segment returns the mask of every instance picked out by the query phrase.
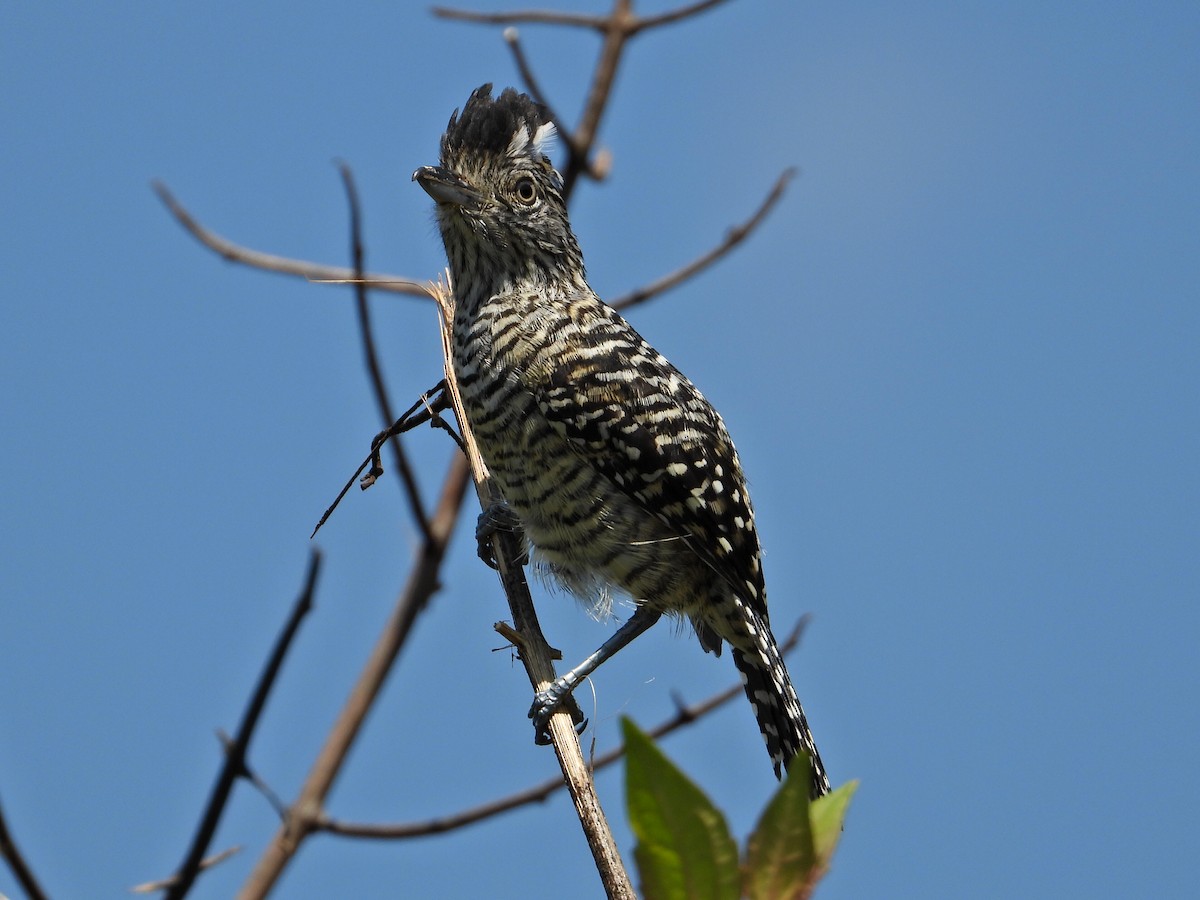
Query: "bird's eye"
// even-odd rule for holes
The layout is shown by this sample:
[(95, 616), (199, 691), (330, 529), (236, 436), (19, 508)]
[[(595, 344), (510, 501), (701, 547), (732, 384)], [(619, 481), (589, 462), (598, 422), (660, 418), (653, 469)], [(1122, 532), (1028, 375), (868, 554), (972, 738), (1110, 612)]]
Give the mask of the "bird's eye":
[(536, 186), (532, 178), (524, 177), (517, 181), (514, 187), (514, 194), (517, 200), (522, 203), (527, 205), (532, 204), (535, 200), (537, 195)]

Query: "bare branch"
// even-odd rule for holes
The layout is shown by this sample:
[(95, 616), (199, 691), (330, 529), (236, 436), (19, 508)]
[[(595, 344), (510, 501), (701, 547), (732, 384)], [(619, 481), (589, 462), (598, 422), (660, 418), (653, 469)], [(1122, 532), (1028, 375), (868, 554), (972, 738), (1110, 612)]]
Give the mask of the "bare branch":
[(644, 302), (677, 286), (715, 263), (748, 237), (763, 221), (782, 196), (788, 183), (796, 172), (792, 167), (781, 174), (760, 206), (747, 221), (730, 229), (720, 244), (688, 264), (648, 285), (637, 289), (612, 301), (611, 306), (620, 309), (625, 309)]
[(32, 870), (17, 846), (8, 826), (0, 806), (0, 858), (4, 859), (17, 882), (25, 892), (30, 900), (46, 900), (47, 896), (37, 880)]
[[(543, 801), (566, 786), (561, 777), (554, 777), (534, 786), (499, 799), (453, 814), (419, 822), (401, 823), (357, 823), (323, 817), (319, 825), (320, 830), (343, 836), (376, 839), (404, 839), (452, 831), (524, 806)], [(699, 703), (690, 706), (676, 700), (676, 713), (647, 732), (652, 739), (657, 740), (700, 719), (739, 696), (745, 691), (739, 682)], [(801, 635), (809, 620), (809, 615), (801, 617), (787, 638), (780, 646), (780, 653), (786, 655), (798, 646)], [(621, 745), (591, 760), (593, 772), (602, 769), (623, 758), (625, 747)]]
[(567, 13), (551, 10), (528, 10), (503, 13), (484, 13), (455, 8), (435, 6), (430, 11), (439, 18), (483, 24), (505, 25), (527, 23), (545, 24), (589, 28), (603, 31), (608, 21), (607, 17), (584, 14)]
[(311, 609), (321, 562), (320, 552), (313, 550), (311, 554), (304, 588), (295, 603), (285, 627), (277, 639), (232, 742), (226, 753), (225, 760), (190, 848), (166, 894), (167, 900), (178, 900), (186, 895), (200, 870), (204, 855), (214, 835), (236, 779), (244, 774), (246, 754), (255, 729), (288, 651), (304, 617)]
[(202, 244), (229, 261), (268, 271), (301, 277), (316, 283), (346, 283), (361, 279), (371, 288), (417, 297), (430, 298), (426, 283), (387, 274), (366, 273), (359, 279), (353, 269), (324, 265), (266, 253), (241, 246), (221, 236), (199, 224), (161, 181), (153, 181), (152, 188), (177, 221)]
[(514, 27), (508, 27), (504, 31), (502, 36), (512, 53), (519, 72), (531, 97), (538, 103), (550, 111), (552, 119), (560, 134), (564, 131), (560, 120), (555, 114), (545, 95), (532, 71), (519, 40), (519, 31)]
[[(130, 888), (131, 893), (154, 893), (172, 888), (179, 882), (179, 875), (174, 875), (162, 880), (143, 883)], [(240, 852), (243, 848), (238, 844), (203, 859), (199, 865), (199, 871), (205, 871), (209, 869)]]
[[(384, 427), (388, 428), (396, 421), (382, 373), (375, 345), (367, 295), (367, 286), (364, 280), (364, 253), (361, 224), (361, 209), (353, 176), (349, 166), (342, 162), (339, 166), (350, 210), (351, 232), (351, 251), (355, 275), (354, 286), (356, 305), (366, 364)], [(394, 464), (408, 499), (408, 503), (422, 537), (427, 541), (430, 537), (429, 524), (417, 482), (399, 435), (395, 433), (389, 443), (393, 450)]]
[(702, 0), (687, 6), (678, 8), (661, 14), (639, 18), (634, 27), (635, 32), (641, 31), (674, 23), (681, 20), (695, 16), (728, 1), (729, 0)]

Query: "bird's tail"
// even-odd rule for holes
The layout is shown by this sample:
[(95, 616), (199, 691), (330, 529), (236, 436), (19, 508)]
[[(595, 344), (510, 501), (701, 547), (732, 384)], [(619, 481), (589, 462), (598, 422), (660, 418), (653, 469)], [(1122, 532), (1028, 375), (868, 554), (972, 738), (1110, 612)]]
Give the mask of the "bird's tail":
[(815, 798), (830, 792), (830, 783), (787, 669), (768, 624), (755, 615), (754, 627), (750, 631), (749, 650), (731, 646), (734, 661), (742, 677), (745, 692), (753, 708), (761, 732), (774, 765), (777, 777), (781, 777), (797, 753), (803, 751), (810, 757), (812, 766), (811, 796)]

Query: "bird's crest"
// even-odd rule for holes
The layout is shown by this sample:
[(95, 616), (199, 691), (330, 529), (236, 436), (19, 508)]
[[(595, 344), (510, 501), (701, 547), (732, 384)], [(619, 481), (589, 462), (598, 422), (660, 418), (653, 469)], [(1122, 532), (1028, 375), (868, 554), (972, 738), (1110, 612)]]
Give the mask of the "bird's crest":
[(505, 154), (511, 158), (530, 157), (541, 163), (556, 128), (549, 118), (549, 111), (528, 96), (508, 87), (494, 100), (491, 95), (492, 86), (489, 82), (473, 91), (465, 106), (452, 115), (442, 140), (442, 155), (444, 163), (450, 157), (469, 152), (493, 155)]

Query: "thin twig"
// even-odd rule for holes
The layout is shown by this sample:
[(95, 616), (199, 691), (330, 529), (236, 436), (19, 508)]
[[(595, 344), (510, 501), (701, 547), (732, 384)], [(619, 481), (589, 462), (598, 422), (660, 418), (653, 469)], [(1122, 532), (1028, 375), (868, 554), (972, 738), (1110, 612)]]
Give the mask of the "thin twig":
[(229, 261), (268, 271), (297, 276), (316, 283), (346, 283), (360, 279), (374, 289), (429, 299), (426, 283), (387, 274), (365, 273), (358, 279), (354, 270), (343, 267), (331, 266), (256, 251), (237, 244), (201, 225), (173, 195), (163, 182), (152, 181), (152, 188), (177, 221), (202, 244)]
[[(259, 790), (282, 821), (287, 815), (287, 807), (280, 797), (256, 772), (244, 759), (241, 776), (245, 778)], [(222, 730), (218, 728), (217, 736), (225, 752), (229, 753), (233, 748), (233, 738)]]
[(246, 754), (255, 729), (288, 651), (304, 617), (311, 609), (321, 562), (320, 551), (312, 550), (304, 587), (294, 605), (285, 627), (278, 637), (242, 718), (233, 741), (226, 753), (225, 760), (190, 848), (167, 893), (167, 900), (178, 900), (186, 895), (200, 870), (202, 861), (215, 832), (236, 780), (244, 773)]
[[(129, 892), (138, 894), (153, 893), (172, 888), (179, 880), (179, 875), (174, 875), (162, 880), (144, 883), (131, 887)], [(199, 866), (199, 871), (205, 871), (240, 852), (244, 848), (238, 844), (203, 859)]]
[(528, 10), (503, 13), (485, 13), (447, 7), (435, 6), (430, 10), (434, 16), (445, 19), (485, 24), (509, 24), (532, 23), (591, 28), (597, 30), (603, 30), (608, 20), (605, 16), (559, 12), (551, 10)]
[(553, 108), (533, 73), (520, 43), (518, 28), (509, 27), (504, 30), (502, 36), (512, 53), (519, 72), (531, 97), (538, 103), (550, 111), (552, 119), (559, 132), (563, 132), (561, 121), (554, 113)]
[(390, 426), (372, 439), (370, 454), (358, 467), (330, 505), (324, 512), (310, 535), (311, 540), (329, 518), (364, 470), (371, 466), (370, 470), (360, 483), (363, 491), (372, 486), (383, 470), (380, 463), (379, 448), (385, 442), (427, 422), (433, 422), (436, 427), (448, 428), (437, 414), (449, 407), (445, 392), (444, 380), (427, 392)]
[[(566, 786), (561, 777), (555, 777), (511, 795), (452, 814), (420, 822), (398, 823), (358, 823), (323, 817), (319, 826), (321, 830), (342, 836), (378, 839), (404, 839), (452, 831), (487, 819), (526, 805), (542, 802)], [(739, 682), (697, 704), (687, 705), (676, 699), (676, 713), (647, 732), (652, 739), (657, 740), (700, 719), (744, 693), (744, 689)], [(780, 652), (786, 655), (796, 647), (809, 620), (808, 614), (802, 616), (780, 647)], [(594, 772), (607, 767), (624, 756), (625, 746), (621, 745), (594, 758), (591, 767)]]
[(641, 31), (674, 23), (683, 19), (693, 17), (728, 1), (729, 0), (701, 0), (695, 3), (659, 14), (639, 18), (633, 26), (635, 33)]
[[(362, 239), (361, 208), (352, 172), (346, 163), (340, 162), (338, 166), (344, 185), (350, 212), (352, 258), (355, 275), (353, 286), (366, 364), (384, 427), (388, 428), (395, 421), (390, 400), (382, 374), (374, 339), (367, 294), (367, 285), (364, 279), (364, 248)], [(430, 527), (418, 485), (400, 437), (397, 433), (391, 439), (395, 467), (407, 496), (409, 506), (422, 537), (427, 541), (430, 537)]]
[(741, 224), (730, 228), (721, 243), (693, 261), (645, 286), (634, 290), (612, 301), (611, 305), (621, 310), (640, 304), (677, 286), (715, 263), (748, 237), (763, 221), (782, 196), (790, 180), (795, 174), (795, 168), (788, 168), (777, 179), (764, 201), (750, 218)]
[(17, 846), (4, 816), (2, 807), (0, 807), (0, 858), (4, 859), (17, 882), (25, 892), (30, 900), (46, 900), (47, 896), (37, 880), (31, 868)]

